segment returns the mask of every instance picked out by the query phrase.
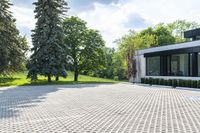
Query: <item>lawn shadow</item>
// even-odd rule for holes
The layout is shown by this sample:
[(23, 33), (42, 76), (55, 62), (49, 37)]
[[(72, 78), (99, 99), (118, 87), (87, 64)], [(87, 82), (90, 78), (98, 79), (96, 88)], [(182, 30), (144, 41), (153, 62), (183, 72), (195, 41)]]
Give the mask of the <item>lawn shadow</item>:
[(50, 93), (54, 93), (60, 90), (61, 89), (81, 89), (87, 87), (95, 87), (99, 85), (97, 84), (88, 84), (90, 85), (85, 84), (83, 85), (62, 85), (34, 86), (29, 86), (11, 87), (4, 87), (0, 88), (0, 119), (5, 119), (19, 117), (23, 110), (29, 109), (35, 106), (37, 106), (46, 99), (48, 94)]
[(19, 85), (22, 86), (39, 86), (43, 85), (41, 86), (46, 85), (70, 85), (85, 84), (110, 84), (119, 83), (117, 82), (111, 82), (105, 81), (107, 82), (97, 81), (75, 81), (77, 82), (73, 81), (53, 81), (49, 83), (48, 81), (44, 80), (38, 80), (33, 82), (22, 84), (24, 85)]
[(5, 83), (12, 82), (16, 80), (19, 80), (21, 78), (11, 78), (13, 77), (3, 78), (1, 76), (0, 81), (0, 83)]

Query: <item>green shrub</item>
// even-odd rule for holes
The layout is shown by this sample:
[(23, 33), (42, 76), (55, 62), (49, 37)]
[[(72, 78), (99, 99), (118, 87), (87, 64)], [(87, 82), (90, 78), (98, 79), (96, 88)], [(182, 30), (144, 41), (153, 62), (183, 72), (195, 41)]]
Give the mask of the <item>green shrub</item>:
[(168, 79), (168, 86), (172, 86), (172, 79)]
[(160, 85), (164, 85), (164, 79), (160, 79), (159, 82)]
[(184, 80), (184, 86), (182, 87), (188, 87), (188, 80)]
[(164, 80), (164, 85), (168, 86), (166, 85), (168, 85), (168, 80)]
[(114, 76), (114, 80), (119, 80), (118, 76)]
[(183, 87), (185, 86), (184, 80), (180, 79), (179, 78), (178, 86)]
[(200, 88), (200, 80), (198, 80), (197, 83), (197, 88)]
[(146, 78), (144, 78), (144, 84), (146, 84)]
[(177, 87), (177, 79), (173, 79), (172, 82), (172, 87), (175, 88)]
[(198, 86), (198, 82), (195, 80), (193, 80), (191, 84), (192, 89), (193, 88), (197, 88)]
[(157, 85), (159, 84), (159, 79), (157, 78), (158, 79), (154, 79), (154, 84)]
[(162, 85), (161, 82), (162, 79), (159, 79), (158, 84), (161, 85)]
[(149, 84), (152, 85), (153, 83), (153, 78), (149, 78)]
[(184, 80), (184, 87), (191, 87), (191, 80)]
[(188, 80), (188, 86), (186, 86), (191, 88), (192, 86), (192, 80)]
[(195, 80), (187, 80), (177, 79), (179, 80), (175, 79), (170, 79), (166, 80), (157, 78), (153, 78), (149, 77), (151, 78), (141, 78), (141, 83), (152, 85), (162, 85), (171, 86), (175, 88), (178, 86), (183, 87), (189, 87), (196, 88), (200, 88), (200, 79), (199, 81)]
[(144, 79), (144, 84), (146, 84), (146, 78), (142, 78)]
[(155, 84), (155, 79), (154, 78), (150, 79), (152, 80), (152, 85)]
[(149, 84), (149, 79), (147, 78), (145, 78), (145, 84)]
[(141, 83), (145, 83), (145, 78), (141, 78)]

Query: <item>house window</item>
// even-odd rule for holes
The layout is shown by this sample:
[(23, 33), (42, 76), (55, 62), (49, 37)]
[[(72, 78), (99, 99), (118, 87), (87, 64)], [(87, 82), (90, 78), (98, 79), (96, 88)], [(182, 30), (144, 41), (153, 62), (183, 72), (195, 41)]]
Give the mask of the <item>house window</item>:
[(190, 60), (189, 58), (190, 63), (189, 61), (190, 65), (190, 70), (189, 68), (190, 71), (189, 76), (192, 76), (193, 70), (193, 54), (190, 53), (189, 55), (190, 57), (189, 56)]
[(158, 56), (154, 57), (148, 57), (146, 62), (147, 64), (146, 63), (147, 67), (147, 75), (150, 76), (159, 76), (160, 74), (160, 57)]
[(188, 56), (190, 55), (186, 54), (178, 54), (176, 55), (172, 55), (171, 58), (171, 75), (174, 76), (189, 76), (189, 67), (188, 69), (189, 65), (189, 58)]
[(198, 68), (198, 76), (200, 76), (200, 53), (198, 53), (198, 66), (197, 64)]

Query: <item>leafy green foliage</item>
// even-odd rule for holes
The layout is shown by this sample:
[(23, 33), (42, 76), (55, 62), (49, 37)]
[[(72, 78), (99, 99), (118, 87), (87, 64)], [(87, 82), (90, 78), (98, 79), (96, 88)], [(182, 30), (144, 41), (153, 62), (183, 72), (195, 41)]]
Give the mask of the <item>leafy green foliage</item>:
[(65, 11), (67, 10), (66, 5), (67, 5), (64, 0), (50, 0), (46, 1), (42, 0), (39, 0), (33, 4), (36, 6), (35, 11), (36, 14), (35, 17), (37, 20), (36, 25), (36, 27), (33, 31), (32, 38), (33, 46), (32, 51), (33, 53), (30, 60), (28, 67), (29, 72), (27, 77), (33, 79), (31, 80), (36, 80), (38, 74), (43, 75), (48, 77), (48, 81), (50, 82), (51, 80), (51, 76), (55, 76), (58, 81), (58, 76), (66, 77), (66, 73), (65, 66), (67, 62), (66, 50), (67, 50), (65, 45), (64, 42), (64, 34), (62, 28), (62, 23), (61, 21)]
[(190, 22), (191, 21), (182, 20), (178, 20), (176, 21), (175, 21), (171, 23), (167, 24), (167, 26), (170, 31), (176, 39), (176, 43), (184, 42), (187, 41), (184, 37), (184, 31), (190, 30), (193, 29), (200, 28), (200, 25), (197, 23), (192, 21)]
[(0, 3), (0, 75), (8, 75), (12, 73), (23, 69), (26, 60), (26, 56), (25, 55), (28, 50), (28, 47), (27, 42), (25, 37), (21, 37), (19, 34), (19, 32), (16, 27), (15, 23), (15, 19), (13, 17), (11, 12), (10, 11), (10, 6), (13, 4), (10, 4), (8, 0), (1, 0)]
[(116, 79), (117, 78), (118, 80), (122, 80), (126, 79), (126, 67), (124, 62), (124, 58), (122, 56), (119, 52), (115, 52), (113, 56), (113, 66), (114, 72), (113, 73)]
[(77, 17), (73, 17), (67, 18), (65, 19), (63, 23), (63, 27), (65, 35), (65, 45), (67, 45), (67, 48), (68, 54), (71, 58), (71, 60), (75, 76), (74, 77), (74, 81), (78, 81), (78, 76), (82, 71), (86, 71), (95, 70), (100, 68), (103, 67), (105, 61), (104, 60), (104, 54), (103, 50), (105, 42), (103, 41), (102, 37), (97, 30), (90, 29), (86, 26), (86, 22), (85, 22)]
[(89, 75), (95, 77), (107, 78), (112, 79), (114, 78), (114, 73), (113, 60), (113, 56), (115, 52), (115, 50), (111, 48), (104, 47), (103, 49), (104, 55), (104, 63), (101, 65), (103, 66), (98, 69), (95, 69), (85, 70), (81, 72), (82, 74)]
[(113, 66), (113, 59), (115, 51), (115, 50), (111, 48), (106, 48), (105, 46), (104, 51), (105, 59), (105, 63), (103, 69), (100, 69), (98, 73), (99, 73), (98, 76), (104, 78), (108, 78), (113, 79), (114, 77), (114, 70), (115, 66)]
[(161, 46), (175, 43), (175, 38), (167, 27), (163, 24), (159, 24), (154, 27), (151, 27), (144, 30), (138, 34), (138, 38), (142, 40), (141, 42), (145, 44), (147, 46), (145, 47), (150, 47)]

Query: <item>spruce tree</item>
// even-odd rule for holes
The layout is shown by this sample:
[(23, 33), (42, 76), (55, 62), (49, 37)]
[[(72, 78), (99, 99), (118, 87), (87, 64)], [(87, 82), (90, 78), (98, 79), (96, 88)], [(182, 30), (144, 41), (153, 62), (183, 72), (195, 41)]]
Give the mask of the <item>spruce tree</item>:
[(25, 59), (25, 54), (28, 49), (28, 47), (27, 42), (25, 38), (20, 36), (19, 33), (19, 32), (16, 27), (15, 20), (12, 15), (12, 12), (10, 11), (10, 7), (12, 4), (8, 1), (10, 0), (1, 0), (0, 3), (0, 75), (7, 75), (12, 73), (10, 72), (14, 72), (20, 70), (22, 70), (21, 69), (26, 58)]
[(32, 38), (33, 46), (32, 50), (33, 54), (32, 54), (28, 68), (29, 69), (28, 78), (31, 78), (32, 80), (36, 80), (38, 74), (48, 77), (48, 82), (51, 82), (51, 78), (52, 76), (56, 77), (56, 80), (58, 80), (59, 76), (66, 77), (66, 73), (65, 66), (67, 62), (66, 55), (66, 49), (64, 43), (64, 35), (63, 31), (61, 27), (62, 22), (62, 18), (65, 13), (67, 9), (67, 3), (63, 0), (38, 0), (37, 2), (33, 3), (36, 7), (34, 12), (36, 13), (35, 17), (37, 20), (35, 29), (33, 31)]

